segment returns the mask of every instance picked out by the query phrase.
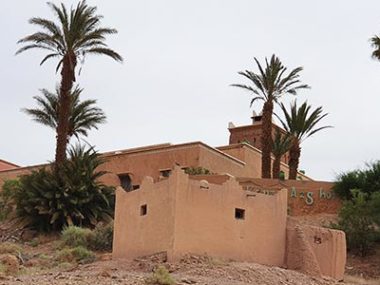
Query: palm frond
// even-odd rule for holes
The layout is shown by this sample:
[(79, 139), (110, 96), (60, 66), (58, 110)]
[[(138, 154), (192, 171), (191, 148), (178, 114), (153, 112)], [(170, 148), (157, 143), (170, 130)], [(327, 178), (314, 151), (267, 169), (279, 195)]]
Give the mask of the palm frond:
[[(98, 129), (98, 125), (106, 122), (106, 117), (103, 111), (98, 107), (96, 107), (96, 100), (88, 100), (80, 101), (80, 95), (83, 90), (77, 86), (71, 93), (71, 106), (69, 120), (69, 131), (68, 136), (70, 137), (74, 136), (79, 138), (79, 135), (87, 136), (90, 129)], [(31, 116), (32, 120), (47, 126), (55, 130), (58, 124), (59, 100), (59, 90), (57, 89), (55, 93), (53, 93), (45, 89), (41, 89), (42, 96), (33, 97), (36, 101), (38, 108), (22, 109), (23, 112)]]
[(102, 55), (106, 55), (117, 61), (123, 62), (123, 58), (116, 52), (111, 49), (107, 48), (103, 48), (99, 47), (97, 48), (91, 48), (84, 51), (84, 54), (93, 54)]
[(311, 106), (304, 102), (301, 106), (297, 107), (297, 103), (296, 101), (290, 105), (290, 111), (287, 110), (283, 103), (280, 105), (284, 115), (285, 121), (279, 118), (281, 123), (285, 130), (295, 137), (300, 142), (304, 140), (317, 132), (327, 128), (331, 128), (331, 126), (326, 126), (315, 128), (318, 123), (329, 114), (323, 114), (323, 110), (321, 106), (312, 111), (311, 110)]

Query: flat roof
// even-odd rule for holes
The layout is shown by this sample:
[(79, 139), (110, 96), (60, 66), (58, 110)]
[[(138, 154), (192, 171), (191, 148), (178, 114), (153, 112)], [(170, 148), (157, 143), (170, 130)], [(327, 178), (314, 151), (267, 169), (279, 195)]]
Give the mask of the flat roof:
[[(154, 152), (161, 151), (168, 151), (183, 148), (200, 146), (216, 154), (224, 157), (242, 166), (244, 166), (246, 163), (218, 149), (212, 147), (200, 141), (195, 141), (197, 142), (193, 142), (178, 144), (172, 144), (168, 143), (158, 144), (146, 146), (127, 149), (121, 150), (111, 151), (100, 153), (100, 157), (111, 157), (125, 155), (144, 153)], [(36, 168), (46, 166), (51, 164), (47, 163), (45, 164), (40, 164), (22, 167), (19, 167), (15, 169), (0, 170), (0, 173), (11, 172), (17, 170), (24, 170)]]

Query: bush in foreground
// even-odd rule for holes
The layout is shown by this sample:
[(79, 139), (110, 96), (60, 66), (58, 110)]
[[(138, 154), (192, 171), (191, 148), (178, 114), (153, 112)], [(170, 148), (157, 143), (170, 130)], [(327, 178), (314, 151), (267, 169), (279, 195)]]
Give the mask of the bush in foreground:
[(167, 269), (163, 266), (158, 266), (153, 273), (152, 276), (145, 279), (145, 284), (150, 285), (175, 285), (176, 283), (174, 279), (171, 276)]
[(59, 251), (57, 256), (57, 260), (60, 262), (64, 262), (73, 263), (73, 262), (85, 264), (83, 263), (90, 263), (94, 261), (95, 259), (95, 255), (93, 252), (82, 246), (76, 246), (78, 247), (70, 248), (65, 248)]
[(335, 228), (342, 230), (346, 233), (347, 245), (349, 250), (357, 253), (362, 256), (364, 256), (370, 253), (373, 247), (374, 242), (378, 234), (377, 230), (376, 230), (372, 204), (374, 200), (366, 193), (364, 193), (359, 190), (352, 190), (352, 199), (344, 201), (339, 214), (338, 224), (331, 225)]
[(76, 247), (80, 246), (83, 247), (88, 248), (89, 244), (90, 237), (92, 233), (90, 229), (78, 227), (76, 226), (71, 226), (63, 229), (61, 236), (62, 244), (65, 246), (72, 247)]
[(0, 221), (2, 221), (8, 218), (12, 211), (14, 207), (14, 199), (13, 199), (15, 191), (19, 188), (19, 182), (16, 178), (16, 180), (6, 180), (3, 185), (1, 190), (0, 191)]
[(47, 169), (43, 168), (28, 175), (21, 176), (20, 183), (15, 192), (15, 198), (17, 215), (25, 221), (30, 226), (42, 231), (60, 230), (66, 226), (72, 225), (85, 226), (94, 226), (100, 221), (111, 221), (113, 216), (114, 196), (114, 188), (102, 184), (98, 180), (106, 172), (95, 170), (104, 162), (92, 148), (85, 150), (84, 147), (78, 146), (70, 149), (69, 154), (69, 158), (60, 168), (59, 175)]
[(89, 249), (99, 251), (112, 251), (113, 231), (113, 223), (105, 224), (99, 223), (93, 231), (87, 228), (83, 228), (75, 226), (70, 226), (63, 229), (61, 236), (62, 245), (68, 247), (76, 247), (80, 246)]
[(113, 223), (110, 223), (105, 225), (100, 223), (100, 224), (96, 226), (94, 230), (91, 233), (89, 241), (89, 246), (92, 250), (103, 251), (110, 251), (112, 250), (113, 238)]

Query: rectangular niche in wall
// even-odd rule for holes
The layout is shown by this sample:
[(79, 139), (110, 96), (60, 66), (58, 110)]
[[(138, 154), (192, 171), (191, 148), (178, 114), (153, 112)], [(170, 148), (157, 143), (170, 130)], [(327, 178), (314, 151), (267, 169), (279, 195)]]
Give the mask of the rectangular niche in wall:
[(235, 219), (242, 220), (246, 219), (245, 218), (245, 211), (244, 209), (236, 208), (235, 209)]
[(147, 205), (145, 204), (141, 206), (140, 209), (140, 216), (144, 216), (147, 215)]

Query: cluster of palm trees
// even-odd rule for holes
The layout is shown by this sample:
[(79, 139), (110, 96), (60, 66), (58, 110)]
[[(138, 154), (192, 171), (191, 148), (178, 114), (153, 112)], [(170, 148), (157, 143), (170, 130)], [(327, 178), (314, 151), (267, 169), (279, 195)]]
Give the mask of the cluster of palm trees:
[[(299, 90), (311, 88), (306, 84), (302, 84), (300, 77), (300, 73), (304, 68), (298, 67), (288, 72), (286, 68), (277, 56), (273, 55), (270, 60), (265, 59), (265, 66), (261, 65), (257, 58), (254, 58), (259, 72), (247, 70), (238, 73), (250, 81), (250, 85), (240, 84), (232, 84), (232, 86), (238, 87), (248, 91), (253, 94), (251, 105), (257, 101), (263, 101), (262, 118), (262, 134), (261, 138), (262, 152), (262, 178), (280, 178), (280, 173), (281, 157), (289, 151), (289, 179), (297, 179), (298, 168), (301, 151), (300, 145), (303, 140), (315, 133), (331, 126), (316, 127), (319, 123), (327, 114), (323, 114), (322, 107), (319, 107), (312, 111), (310, 106), (306, 101), (298, 108), (296, 100), (291, 104), (289, 112), (286, 108), (280, 101), (284, 94), (297, 95)], [(279, 104), (284, 115), (285, 119), (279, 118), (284, 130), (276, 129), (274, 136), (272, 120), (274, 104)], [(272, 155), (274, 156), (273, 167), (272, 166)]]
[(58, 64), (55, 72), (60, 72), (61, 80), (55, 94), (43, 88), (42, 93), (43, 97), (39, 96), (35, 97), (39, 108), (23, 110), (35, 120), (56, 130), (56, 149), (54, 169), (58, 172), (60, 167), (66, 160), (67, 145), (72, 136), (86, 135), (91, 128), (97, 128), (98, 124), (105, 122), (105, 116), (102, 110), (95, 107), (96, 101), (92, 100), (80, 101), (80, 95), (83, 90), (78, 86), (74, 87), (78, 64), (88, 55), (105, 55), (117, 61), (122, 62), (122, 57), (116, 52), (109, 48), (105, 42), (106, 36), (117, 33), (116, 29), (100, 27), (102, 15), (96, 14), (96, 7), (87, 6), (86, 0), (82, 0), (74, 7), (67, 9), (64, 4), (59, 5), (48, 3), (57, 19), (57, 23), (51, 20), (36, 17), (29, 20), (30, 24), (38, 26), (41, 30), (21, 39), (18, 43), (23, 45), (16, 54), (22, 53), (31, 49), (42, 49), (48, 53), (41, 61), (41, 65), (49, 59), (58, 59)]
[[(57, 19), (57, 23), (51, 20), (36, 17), (29, 20), (30, 24), (38, 26), (41, 30), (21, 39), (18, 43), (23, 45), (16, 54), (33, 49), (41, 49), (47, 52), (40, 64), (50, 59), (58, 59), (56, 70), (61, 76), (61, 81), (54, 94), (45, 89), (41, 90), (43, 96), (34, 97), (38, 104), (37, 108), (24, 109), (34, 120), (55, 129), (56, 135), (55, 169), (58, 170), (60, 165), (66, 160), (67, 146), (71, 137), (87, 136), (89, 130), (104, 122), (106, 118), (104, 112), (96, 106), (96, 100), (90, 100), (80, 101), (80, 95), (83, 90), (78, 85), (74, 87), (78, 63), (90, 54), (105, 55), (119, 62), (123, 61), (122, 57), (116, 52), (109, 48), (105, 42), (106, 36), (117, 33), (116, 29), (100, 27), (102, 16), (96, 13), (96, 7), (88, 6), (85, 0), (81, 0), (75, 7), (67, 9), (64, 4), (59, 5), (48, 3)], [(250, 81), (250, 85), (238, 84), (232, 85), (247, 90), (253, 94), (251, 105), (257, 101), (263, 101), (262, 118), (262, 178), (278, 178), (280, 173), (280, 163), (283, 155), (289, 152), (289, 179), (296, 179), (297, 175), (301, 150), (300, 144), (308, 137), (330, 126), (317, 127), (319, 123), (327, 114), (323, 113), (322, 106), (312, 110), (306, 101), (298, 107), (296, 100), (291, 104), (289, 111), (280, 101), (284, 94), (297, 95), (298, 91), (310, 88), (307, 84), (303, 84), (300, 79), (301, 66), (289, 71), (275, 54), (269, 60), (265, 58), (265, 66), (261, 65), (257, 58), (254, 58), (259, 72), (247, 70), (238, 73)], [(272, 120), (274, 106), (279, 103), (285, 119), (278, 116), (284, 130), (278, 130), (273, 134)], [(380, 59), (380, 39), (377, 35), (370, 39), (374, 48), (373, 57)], [(272, 154), (274, 159), (272, 168)]]

